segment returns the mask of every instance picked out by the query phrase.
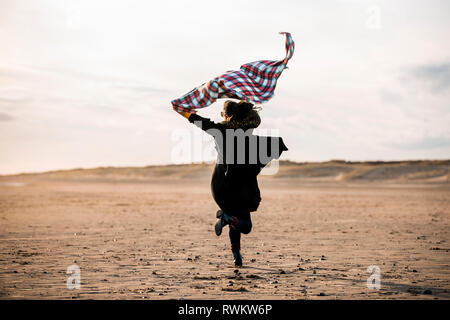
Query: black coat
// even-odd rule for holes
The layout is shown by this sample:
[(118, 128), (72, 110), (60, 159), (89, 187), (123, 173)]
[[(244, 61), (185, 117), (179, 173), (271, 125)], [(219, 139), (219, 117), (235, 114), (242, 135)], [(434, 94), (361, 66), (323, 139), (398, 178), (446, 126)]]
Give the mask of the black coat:
[(189, 122), (193, 123), (214, 137), (218, 156), (212, 177), (211, 184), (211, 189), (213, 197), (217, 204), (223, 211), (232, 215), (238, 216), (242, 213), (256, 211), (261, 200), (259, 186), (258, 188), (257, 176), (260, 172), (271, 160), (279, 158), (282, 152), (288, 150), (281, 137), (269, 137), (253, 135), (252, 129), (245, 130), (246, 134), (243, 134), (245, 129), (230, 129), (226, 125), (219, 123), (215, 123), (208, 119), (192, 113), (189, 118)]

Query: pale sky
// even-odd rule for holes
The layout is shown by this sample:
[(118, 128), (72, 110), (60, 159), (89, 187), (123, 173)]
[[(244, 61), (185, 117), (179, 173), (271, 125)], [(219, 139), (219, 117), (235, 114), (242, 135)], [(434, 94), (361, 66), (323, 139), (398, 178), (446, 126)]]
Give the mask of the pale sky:
[[(198, 130), (172, 111), (170, 101), (227, 70), (237, 70), (241, 64), (262, 59), (280, 60), (285, 56), (284, 39), (278, 31), (291, 31), (297, 50), (279, 80), (274, 98), (263, 106), (261, 128), (278, 129), (289, 149), (281, 158), (297, 161), (324, 161), (332, 159), (365, 160), (450, 159), (450, 1), (352, 1), (169, 1), (153, 3), (149, 1), (79, 0), (0, 0), (0, 174), (102, 166), (135, 166), (172, 163), (171, 152), (175, 143), (172, 139), (173, 130)], [(198, 113), (219, 122), (223, 99)]]

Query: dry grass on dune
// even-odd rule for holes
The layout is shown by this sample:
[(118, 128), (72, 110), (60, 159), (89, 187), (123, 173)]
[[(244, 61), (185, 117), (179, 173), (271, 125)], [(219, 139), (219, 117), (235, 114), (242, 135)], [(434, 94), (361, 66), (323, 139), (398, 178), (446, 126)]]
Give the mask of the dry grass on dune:
[(284, 162), (281, 164), (279, 173), (273, 177), (280, 178), (301, 178), (311, 180), (318, 179), (327, 180), (350, 181), (366, 181), (397, 180), (402, 182), (414, 180), (426, 180), (449, 181), (450, 173), (450, 160), (434, 161), (410, 161), (388, 162), (348, 162), (336, 160), (334, 161), (315, 163), (304, 163)]
[[(426, 182), (448, 182), (450, 178), (450, 160), (397, 161), (389, 162), (374, 161), (370, 162), (348, 162), (340, 160), (334, 160), (325, 162), (301, 162), (279, 161), (279, 169), (276, 175), (261, 175), (261, 179), (298, 179), (306, 181), (346, 181), (357, 182), (384, 181), (411, 182), (415, 181)], [(92, 179), (147, 180), (155, 180), (166, 179), (170, 180), (191, 179), (209, 179), (213, 168), (213, 164), (196, 164), (170, 165), (137, 167), (101, 167), (90, 169), (78, 169), (53, 171), (35, 174), (5, 175), (0, 177), (4, 179), (13, 178), (26, 178), (67, 179), (80, 179), (87, 180)]]

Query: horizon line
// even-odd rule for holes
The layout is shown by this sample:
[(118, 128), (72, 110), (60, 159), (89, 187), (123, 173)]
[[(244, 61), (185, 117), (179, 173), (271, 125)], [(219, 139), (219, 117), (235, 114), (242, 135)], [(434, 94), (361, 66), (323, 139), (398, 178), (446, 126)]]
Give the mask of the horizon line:
[[(115, 165), (88, 167), (77, 167), (61, 169), (53, 169), (41, 171), (25, 171), (14, 173), (8, 173), (6, 174), (0, 173), (0, 177), (24, 175), (43, 174), (79, 170), (89, 170), (111, 168), (121, 169), (122, 168), (137, 168), (160, 167), (175, 166), (198, 165), (212, 165), (216, 162), (214, 161), (191, 162), (181, 163), (171, 163), (155, 164), (132, 166), (113, 166)], [(348, 164), (360, 164), (364, 163), (369, 164), (387, 164), (400, 163), (431, 162), (450, 162), (450, 158), (440, 159), (425, 158), (417, 159), (389, 160), (347, 160), (338, 158), (336, 159), (332, 159), (320, 161), (298, 161), (286, 159), (277, 161), (284, 163), (305, 164), (326, 163), (330, 162)]]

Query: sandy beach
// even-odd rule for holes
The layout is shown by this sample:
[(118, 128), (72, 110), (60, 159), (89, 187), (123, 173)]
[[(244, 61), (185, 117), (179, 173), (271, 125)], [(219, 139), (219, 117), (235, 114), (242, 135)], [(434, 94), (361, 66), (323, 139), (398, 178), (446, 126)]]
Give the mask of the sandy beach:
[[(381, 164), (373, 163), (350, 164), (338, 162), (311, 164), (282, 163), (278, 175), (260, 177), (260, 187), (263, 200), (258, 211), (252, 214), (253, 231), (243, 237), (242, 248), (245, 268), (233, 268), (227, 228), (219, 238), (213, 233), (217, 207), (210, 194), (209, 182), (212, 165), (171, 166), (136, 168), (105, 168), (7, 176), (0, 176), (0, 299), (377, 299), (450, 299), (450, 174), (450, 161)], [(77, 265), (81, 272), (81, 288), (71, 290), (67, 289), (67, 267)], [(369, 289), (367, 268), (372, 265), (380, 267), (381, 289)]]

